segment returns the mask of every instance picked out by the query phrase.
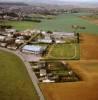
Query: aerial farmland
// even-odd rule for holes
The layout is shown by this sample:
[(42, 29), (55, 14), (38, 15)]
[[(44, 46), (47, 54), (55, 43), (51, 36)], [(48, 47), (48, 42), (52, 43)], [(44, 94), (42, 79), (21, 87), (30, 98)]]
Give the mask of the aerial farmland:
[[(32, 4), (33, 1), (29, 3), (24, 0), (22, 4), (17, 0), (18, 2), (13, 3), (9, 1), (6, 3), (0, 1), (0, 100), (73, 100), (98, 100), (98, 60), (98, 43), (97, 45), (98, 39), (98, 12), (96, 4), (97, 3), (77, 2), (73, 0), (76, 4), (69, 2), (68, 5), (62, 4), (60, 0), (54, 0), (53, 4), (45, 0), (47, 2), (46, 4), (40, 3), (34, 1), (34, 4)], [(59, 3), (55, 4), (59, 1)]]

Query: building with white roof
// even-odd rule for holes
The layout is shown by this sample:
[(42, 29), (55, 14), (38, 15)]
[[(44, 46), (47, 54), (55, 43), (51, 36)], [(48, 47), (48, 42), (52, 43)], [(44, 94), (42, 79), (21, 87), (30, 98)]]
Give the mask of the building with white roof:
[(58, 39), (63, 38), (68, 38), (76, 36), (74, 34), (74, 33), (62, 32), (53, 32), (52, 36), (57, 39), (60, 38)]
[(6, 36), (4, 36), (0, 35), (0, 41), (4, 41), (6, 38)]
[(46, 33), (44, 33), (45, 38), (43, 39), (38, 39), (38, 42), (45, 43), (52, 43), (52, 41), (51, 36), (53, 39), (54, 37), (55, 43), (65, 43), (65, 39), (67, 38), (72, 39), (75, 37), (74, 34), (75, 33), (62, 32), (53, 32), (52, 34)]
[(47, 75), (46, 69), (40, 69), (40, 76), (42, 77)]
[(38, 39), (38, 42), (43, 43), (52, 43), (52, 39), (48, 36), (44, 36), (46, 37), (43, 39)]
[(29, 53), (37, 54), (41, 54), (46, 48), (46, 46), (33, 45), (26, 45), (22, 48), (22, 52)]
[(16, 44), (20, 44), (24, 43), (24, 40), (16, 39), (15, 42)]
[(54, 83), (56, 81), (53, 80), (45, 79), (41, 82), (46, 83)]
[(15, 33), (16, 31), (16, 29), (5, 29), (6, 32), (11, 33)]
[(58, 35), (67, 36), (74, 36), (74, 33), (64, 32), (53, 32), (54, 35)]

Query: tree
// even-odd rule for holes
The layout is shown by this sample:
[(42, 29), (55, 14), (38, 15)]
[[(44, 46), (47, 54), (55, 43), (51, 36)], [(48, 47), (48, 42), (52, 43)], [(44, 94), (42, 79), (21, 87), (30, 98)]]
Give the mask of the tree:
[[(72, 29), (74, 29), (74, 33), (77, 33), (77, 31), (79, 28), (79, 26), (77, 25), (72, 25)], [(76, 34), (75, 35), (76, 37)]]
[(46, 33), (53, 34), (53, 32), (49, 30), (50, 31), (46, 31), (48, 32)]
[(87, 28), (85, 26), (73, 25), (72, 24), (72, 29), (74, 29), (74, 33), (76, 37), (77, 35), (77, 43), (79, 43), (80, 39), (79, 41), (80, 34), (79, 36), (79, 32), (77, 32), (78, 29), (82, 29), (83, 30)]
[(80, 35), (81, 34), (77, 33), (77, 43), (80, 43)]

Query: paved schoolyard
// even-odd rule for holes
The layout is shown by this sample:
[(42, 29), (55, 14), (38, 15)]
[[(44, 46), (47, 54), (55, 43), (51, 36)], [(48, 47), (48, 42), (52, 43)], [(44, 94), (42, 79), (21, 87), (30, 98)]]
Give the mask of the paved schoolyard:
[(20, 53), (24, 58), (27, 62), (35, 62), (40, 60), (41, 58), (39, 55), (29, 54), (24, 53)]

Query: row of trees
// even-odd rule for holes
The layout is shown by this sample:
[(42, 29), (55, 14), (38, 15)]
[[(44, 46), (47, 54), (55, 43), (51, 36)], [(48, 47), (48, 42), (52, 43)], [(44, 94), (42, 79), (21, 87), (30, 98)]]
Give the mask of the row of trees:
[(80, 29), (81, 30), (82, 29), (83, 30), (87, 28), (85, 26), (73, 25), (72, 24), (72, 28), (74, 31), (75, 35), (77, 38), (77, 43), (81, 42), (80, 41), (80, 35), (78, 31)]
[(13, 27), (10, 25), (0, 25), (0, 31), (4, 31), (6, 29), (11, 29)]

